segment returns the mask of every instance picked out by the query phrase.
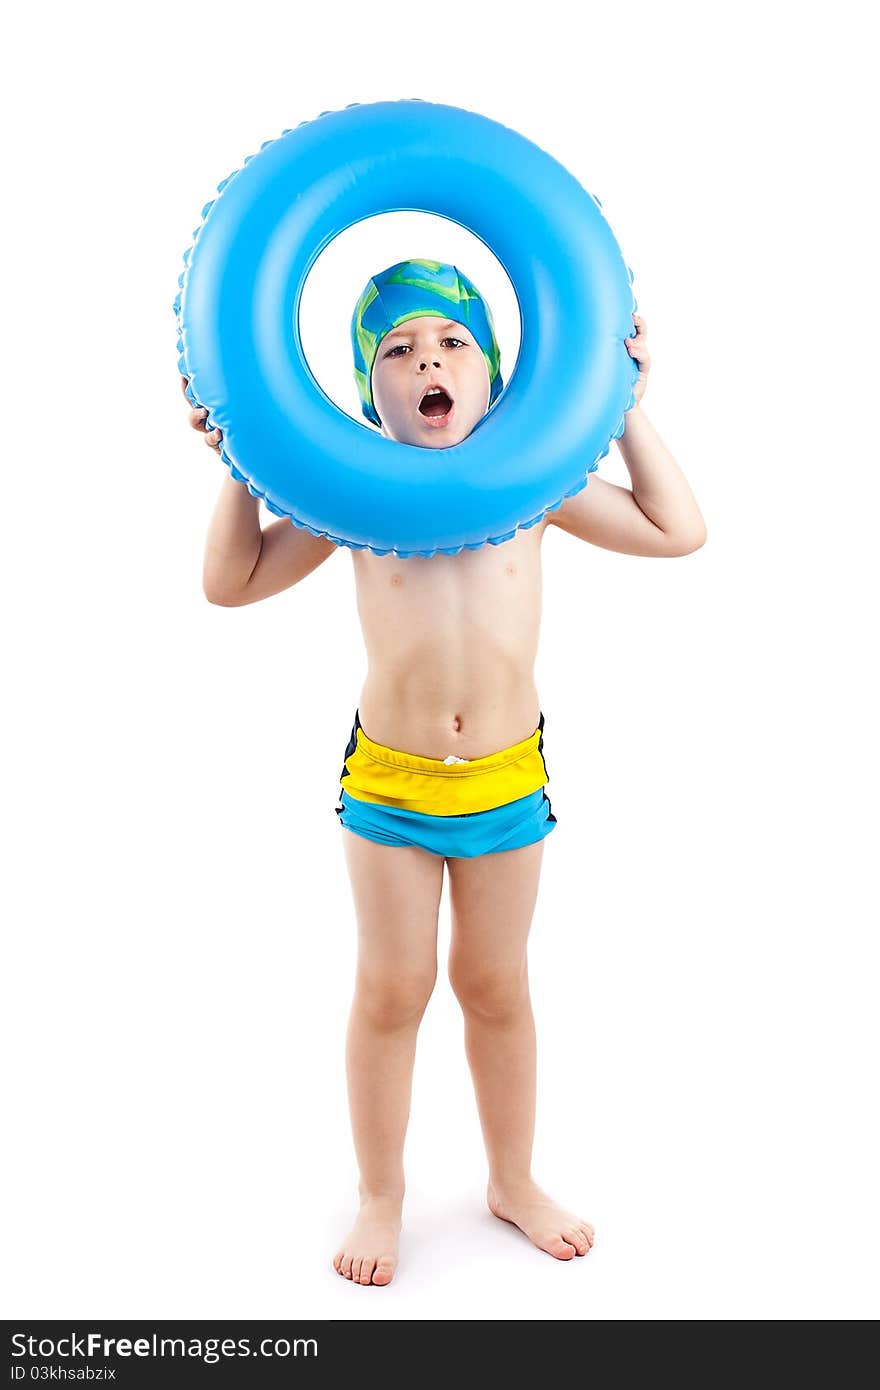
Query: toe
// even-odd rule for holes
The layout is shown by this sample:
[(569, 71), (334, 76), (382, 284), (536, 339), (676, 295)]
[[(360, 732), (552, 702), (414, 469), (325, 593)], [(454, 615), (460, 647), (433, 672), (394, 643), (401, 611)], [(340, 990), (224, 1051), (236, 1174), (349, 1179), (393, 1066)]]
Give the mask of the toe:
[(563, 1239), (574, 1247), (578, 1255), (584, 1255), (589, 1248), (588, 1243), (584, 1234), (579, 1228), (573, 1228), (563, 1232)]
[(379, 1285), (384, 1285), (389, 1283), (393, 1276), (393, 1261), (382, 1258), (378, 1262), (374, 1273), (372, 1277), (372, 1283)]
[(548, 1246), (549, 1252), (557, 1258), (566, 1260), (574, 1258), (576, 1253), (575, 1248), (561, 1236), (552, 1238), (551, 1239)]
[(356, 1257), (352, 1260), (351, 1271), (351, 1275), (353, 1282), (359, 1282), (360, 1274), (360, 1270), (362, 1262), (362, 1257)]
[(370, 1284), (372, 1273), (375, 1266), (375, 1260), (370, 1257), (364, 1257), (361, 1262), (359, 1280), (360, 1284)]
[(351, 1278), (351, 1267), (352, 1261), (350, 1255), (347, 1254), (343, 1256), (340, 1268), (340, 1272), (347, 1278)]

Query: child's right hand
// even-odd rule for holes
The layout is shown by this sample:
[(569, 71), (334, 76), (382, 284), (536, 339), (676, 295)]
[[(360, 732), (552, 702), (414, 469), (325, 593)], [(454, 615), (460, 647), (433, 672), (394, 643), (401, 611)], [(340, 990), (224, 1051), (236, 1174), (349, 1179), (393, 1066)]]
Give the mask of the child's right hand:
[[(203, 434), (208, 445), (219, 452), (223, 432), (216, 428), (208, 432), (205, 421), (208, 413), (205, 408), (194, 409), (189, 410), (189, 421), (191, 426)], [(188, 385), (188, 380), (185, 376), (181, 376), (181, 382), (182, 390), (185, 396)]]

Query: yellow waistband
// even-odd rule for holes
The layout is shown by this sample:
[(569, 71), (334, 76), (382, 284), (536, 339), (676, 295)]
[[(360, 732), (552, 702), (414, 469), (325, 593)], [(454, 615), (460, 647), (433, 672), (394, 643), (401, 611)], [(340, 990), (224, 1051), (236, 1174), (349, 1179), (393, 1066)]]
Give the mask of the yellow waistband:
[(497, 752), (462, 763), (446, 764), (442, 761), (388, 748), (370, 739), (359, 725), (356, 730), (356, 748), (345, 760), (346, 773), (341, 780), (341, 788), (357, 800), (399, 807), (424, 814), (443, 815), (469, 814), (507, 804), (538, 789), (549, 780), (541, 751), (542, 731), (541, 725), (526, 739)]

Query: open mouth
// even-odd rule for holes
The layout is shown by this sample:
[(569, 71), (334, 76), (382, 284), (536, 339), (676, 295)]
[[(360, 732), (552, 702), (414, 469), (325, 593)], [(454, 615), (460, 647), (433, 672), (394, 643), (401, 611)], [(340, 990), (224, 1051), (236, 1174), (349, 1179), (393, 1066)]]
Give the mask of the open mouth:
[(454, 404), (453, 400), (443, 388), (430, 388), (422, 398), (419, 404), (419, 411), (426, 421), (434, 425), (440, 425), (446, 423), (451, 414)]

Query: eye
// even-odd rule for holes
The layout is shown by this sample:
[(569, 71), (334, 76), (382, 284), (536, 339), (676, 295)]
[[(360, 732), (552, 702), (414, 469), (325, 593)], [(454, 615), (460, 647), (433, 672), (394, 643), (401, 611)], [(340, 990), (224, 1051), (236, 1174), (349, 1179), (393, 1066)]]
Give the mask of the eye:
[[(386, 356), (391, 357), (406, 350), (410, 350), (408, 345), (404, 344), (397, 345), (387, 352)], [(448, 336), (441, 341), (444, 343), (448, 342), (457, 344), (460, 346), (466, 346), (468, 344), (456, 337)]]

